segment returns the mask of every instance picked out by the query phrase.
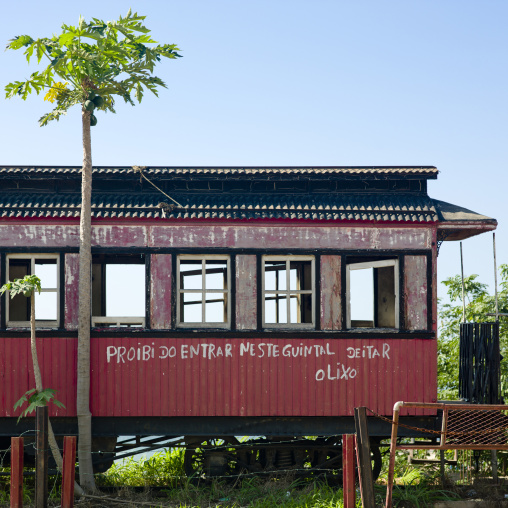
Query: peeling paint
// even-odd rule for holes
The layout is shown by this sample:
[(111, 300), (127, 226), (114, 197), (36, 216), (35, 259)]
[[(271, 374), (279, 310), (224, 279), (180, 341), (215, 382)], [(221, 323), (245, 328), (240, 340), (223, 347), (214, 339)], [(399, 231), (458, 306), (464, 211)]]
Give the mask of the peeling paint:
[(405, 288), (405, 303), (406, 325), (409, 330), (422, 330), (427, 329), (427, 290), (427, 256), (415, 256), (407, 255), (404, 262), (405, 274), (404, 286)]
[(256, 256), (252, 255), (236, 255), (236, 272), (235, 276), (236, 282), (236, 326), (238, 330), (257, 329), (257, 273)]
[(323, 255), (321, 257), (321, 301), (320, 305), (321, 313), (321, 329), (326, 330), (339, 330), (342, 328), (341, 311), (341, 256)]

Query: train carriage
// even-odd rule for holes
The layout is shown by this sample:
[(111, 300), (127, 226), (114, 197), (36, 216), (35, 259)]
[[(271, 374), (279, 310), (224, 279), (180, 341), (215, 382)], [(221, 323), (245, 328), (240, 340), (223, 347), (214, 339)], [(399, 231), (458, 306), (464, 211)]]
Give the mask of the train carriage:
[[(437, 257), (442, 241), (461, 240), (496, 228), (496, 220), (427, 196), (427, 181), (438, 177), (434, 167), (143, 167), (144, 179), (130, 167), (95, 167), (93, 171), (92, 220), (91, 408), (95, 452), (106, 464), (116, 451), (128, 449), (116, 443), (119, 436), (135, 436), (153, 446), (182, 435), (187, 444), (186, 467), (188, 474), (226, 474), (233, 470), (256, 470), (339, 465), (340, 434), (353, 431), (353, 408), (366, 405), (374, 414), (389, 416), (396, 400), (437, 402)], [(79, 221), (81, 176), (79, 167), (19, 167), (0, 167), (0, 283), (32, 273), (42, 276), (43, 290), (36, 301), (38, 348), (44, 385), (55, 389), (66, 408), (50, 407), (56, 434), (77, 433), (76, 410)], [(0, 374), (2, 381), (0, 412), (0, 443), (34, 426), (30, 418), (17, 422), (16, 400), (34, 385), (29, 344), (29, 306), (26, 298), (3, 296), (0, 308)], [(437, 416), (427, 411), (411, 410), (402, 418), (419, 428), (435, 428)], [(373, 417), (369, 430), (375, 439), (389, 435), (388, 423)], [(235, 448), (235, 436), (254, 436), (250, 446)], [(219, 441), (229, 445), (212, 451), (211, 444)], [(128, 289), (119, 290), (121, 279), (129, 281)], [(128, 310), (135, 299), (136, 312)]]

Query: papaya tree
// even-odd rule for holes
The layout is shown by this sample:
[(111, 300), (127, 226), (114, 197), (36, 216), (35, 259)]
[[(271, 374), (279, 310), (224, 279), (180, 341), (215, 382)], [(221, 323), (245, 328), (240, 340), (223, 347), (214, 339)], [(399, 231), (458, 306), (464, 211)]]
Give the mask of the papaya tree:
[(79, 265), (79, 307), (78, 330), (77, 411), (79, 435), (78, 453), (80, 484), (88, 492), (95, 490), (91, 452), (91, 416), (89, 400), (90, 386), (90, 319), (91, 215), (92, 164), (91, 143), (91, 129), (98, 121), (98, 112), (115, 112), (115, 100), (120, 98), (129, 104), (140, 103), (146, 90), (157, 96), (159, 87), (166, 87), (165, 83), (153, 73), (156, 64), (163, 58), (175, 59), (180, 56), (175, 44), (159, 44), (150, 37), (150, 32), (143, 24), (145, 17), (129, 11), (126, 16), (114, 21), (104, 21), (94, 18), (88, 22), (81, 16), (77, 26), (62, 25), (60, 33), (47, 38), (35, 39), (28, 35), (18, 36), (8, 42), (7, 49), (22, 50), (28, 62), (35, 60), (39, 64), (48, 62), (44, 69), (33, 72), (27, 80), (9, 83), (5, 88), (7, 98), (19, 97), (25, 101), (33, 91), (38, 95), (43, 92), (45, 100), (55, 104), (53, 110), (42, 116), (39, 121), (40, 126), (44, 126), (66, 114), (69, 109), (77, 104), (81, 109), (83, 151), (80, 224)]
[[(50, 388), (43, 388), (42, 376), (38, 359), (36, 343), (35, 310), (35, 292), (41, 293), (41, 281), (39, 277), (35, 275), (27, 275), (22, 279), (16, 279), (13, 281), (9, 281), (0, 288), (0, 295), (8, 291), (11, 298), (22, 295), (30, 299), (30, 344), (35, 387), (27, 391), (18, 401), (15, 405), (14, 409), (21, 407), (28, 402), (28, 407), (24, 409), (18, 419), (31, 413), (39, 406), (46, 406), (50, 401), (58, 407), (64, 407), (62, 403), (55, 398), (56, 391)], [(63, 471), (63, 460), (52, 427), (51, 422), (48, 422), (49, 445), (54, 459), (59, 470)], [(78, 485), (77, 493), (82, 492)]]

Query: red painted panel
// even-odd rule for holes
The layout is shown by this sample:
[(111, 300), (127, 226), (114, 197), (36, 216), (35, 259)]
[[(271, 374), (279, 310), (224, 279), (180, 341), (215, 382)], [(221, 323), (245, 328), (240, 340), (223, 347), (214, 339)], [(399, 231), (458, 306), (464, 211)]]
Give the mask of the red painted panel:
[(320, 269), (321, 273), (320, 281), (321, 289), (321, 304), (320, 302), (321, 316), (320, 322), (322, 330), (339, 330), (342, 328), (341, 315), (341, 257), (334, 255), (321, 255), (321, 265)]
[[(57, 390), (56, 398), (65, 404), (66, 409), (60, 409), (50, 404), (50, 416), (61, 416), (74, 415), (76, 411), (75, 401), (76, 371), (75, 367), (76, 343), (75, 339), (57, 338), (38, 339), (37, 347), (39, 362), (41, 368), (43, 387)], [(0, 338), (0, 351), (3, 366), (2, 403), (0, 409), (0, 417), (19, 416), (20, 410), (13, 411), (14, 405), (26, 391), (35, 387), (29, 338)]]
[(92, 246), (125, 247), (142, 247), (147, 245), (147, 237), (148, 235), (146, 226), (109, 225), (99, 225), (95, 224), (92, 228)]
[(149, 228), (148, 239), (148, 246), (183, 248), (190, 246), (200, 248), (217, 247), (257, 248), (261, 245), (267, 249), (284, 247), (289, 248), (308, 248), (310, 244), (315, 249), (327, 248), (337, 249), (340, 245), (340, 249), (403, 249), (412, 248), (416, 249), (431, 248), (432, 227), (415, 225), (405, 226), (385, 226), (381, 228), (377, 225), (352, 226), (348, 225), (305, 225), (289, 222), (283, 225), (268, 226), (264, 225), (221, 225), (201, 224), (175, 225), (171, 227), (155, 225)]
[[(436, 399), (436, 369), (437, 349), (435, 340), (370, 338), (366, 339), (233, 339), (91, 338), (92, 364), (91, 404), (93, 416), (313, 416), (350, 416), (354, 407), (364, 405), (381, 414), (391, 414), (394, 403), (398, 400), (432, 402)], [(47, 338), (37, 341), (44, 386), (58, 389), (57, 398), (66, 405), (65, 411), (52, 407), (51, 414), (60, 416), (75, 415), (76, 358), (77, 340), (68, 338)], [(0, 416), (14, 416), (13, 405), (24, 392), (34, 386), (28, 338), (0, 338), (0, 361), (3, 386)]]
[(404, 262), (404, 271), (405, 309), (406, 327), (411, 330), (425, 330), (428, 328), (427, 321), (427, 290), (427, 256), (416, 256), (406, 255)]
[(236, 255), (236, 271), (235, 275), (236, 283), (236, 326), (238, 330), (257, 329), (257, 273), (256, 256), (252, 255)]
[(79, 246), (79, 225), (55, 225), (53, 222), (51, 225), (33, 224), (8, 224), (0, 226), (0, 236), (2, 239), (2, 245), (11, 247), (29, 247), (33, 246), (38, 247), (42, 246), (47, 247)]
[[(220, 225), (200, 222), (182, 224), (157, 221), (130, 221), (120, 225), (105, 224), (94, 220), (92, 227), (92, 246), (115, 247), (143, 246), (184, 248), (189, 246), (198, 247), (218, 247), (257, 248), (261, 245), (265, 248), (280, 248), (281, 244), (286, 248), (306, 248), (310, 245), (317, 249), (325, 248), (358, 249), (431, 249), (434, 226), (415, 224), (411, 223), (403, 225), (392, 224), (381, 227), (377, 224), (350, 225), (339, 222), (332, 224), (313, 223), (309, 224), (296, 221), (290, 221), (277, 225), (234, 223)], [(24, 247), (38, 246), (53, 247), (79, 247), (79, 225), (58, 223), (51, 219), (51, 225), (34, 222), (30, 224), (11, 223), (0, 225), (0, 234), (3, 246)]]
[[(398, 400), (418, 399), (427, 403), (436, 398), (436, 379), (426, 379), (424, 372), (433, 370), (436, 362), (435, 340), (372, 339), (365, 340), (261, 339), (137, 339), (112, 339), (101, 339), (98, 354), (93, 360), (97, 365), (98, 376), (93, 378), (92, 384), (101, 385), (106, 381), (138, 392), (122, 398), (122, 408), (115, 415), (141, 416), (147, 411), (146, 394), (152, 387), (156, 377), (167, 377), (176, 372), (173, 382), (161, 386), (160, 400), (167, 401), (167, 407), (155, 404), (150, 412), (154, 415), (167, 416), (185, 415), (192, 416), (237, 416), (272, 415), (276, 416), (351, 415), (355, 406), (365, 405), (378, 413), (391, 414), (393, 404)], [(94, 416), (105, 416), (101, 405), (93, 401)], [(145, 374), (150, 369), (154, 374), (149, 378), (138, 373), (141, 363)], [(143, 359), (142, 346), (150, 347), (150, 354)], [(168, 350), (173, 356), (167, 357)], [(141, 357), (137, 352), (141, 347)], [(389, 386), (391, 393), (385, 391)]]
[(172, 294), (171, 289), (172, 267), (172, 256), (169, 254), (152, 254), (150, 260), (151, 297), (150, 302), (150, 307), (151, 325), (152, 329), (171, 329), (171, 303)]
[(78, 290), (79, 280), (79, 254), (75, 253), (65, 253), (65, 277), (64, 281), (65, 301), (65, 313), (64, 318), (65, 328), (69, 330), (78, 328), (79, 300), (79, 294)]

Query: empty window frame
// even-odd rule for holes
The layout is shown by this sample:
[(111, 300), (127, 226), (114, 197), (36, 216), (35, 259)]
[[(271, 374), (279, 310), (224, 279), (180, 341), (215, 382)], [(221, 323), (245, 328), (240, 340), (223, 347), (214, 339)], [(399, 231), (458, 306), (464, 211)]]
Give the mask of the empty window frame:
[(315, 273), (313, 256), (262, 256), (262, 287), (263, 297), (262, 314), (263, 327), (304, 327), (311, 328), (315, 326)]
[[(60, 284), (59, 270), (60, 262), (58, 254), (8, 254), (6, 258), (6, 271), (8, 280), (20, 279), (28, 275), (37, 275), (41, 280), (41, 294), (35, 292), (35, 312), (36, 326), (45, 327), (58, 327), (60, 312), (59, 304)], [(30, 327), (30, 299), (21, 294), (11, 299), (8, 291), (6, 297), (6, 325), (14, 327)]]
[(177, 259), (177, 325), (183, 327), (214, 327), (229, 328), (231, 311), (230, 306), (230, 256), (211, 255), (207, 256), (197, 255), (180, 255)]
[(92, 327), (145, 327), (146, 301), (146, 273), (145, 258), (144, 254), (130, 255), (123, 255), (101, 254), (92, 256)]
[(357, 262), (348, 262), (346, 268), (347, 316), (347, 328), (388, 328), (395, 329), (399, 328), (399, 275), (397, 259), (380, 259), (371, 261)]

